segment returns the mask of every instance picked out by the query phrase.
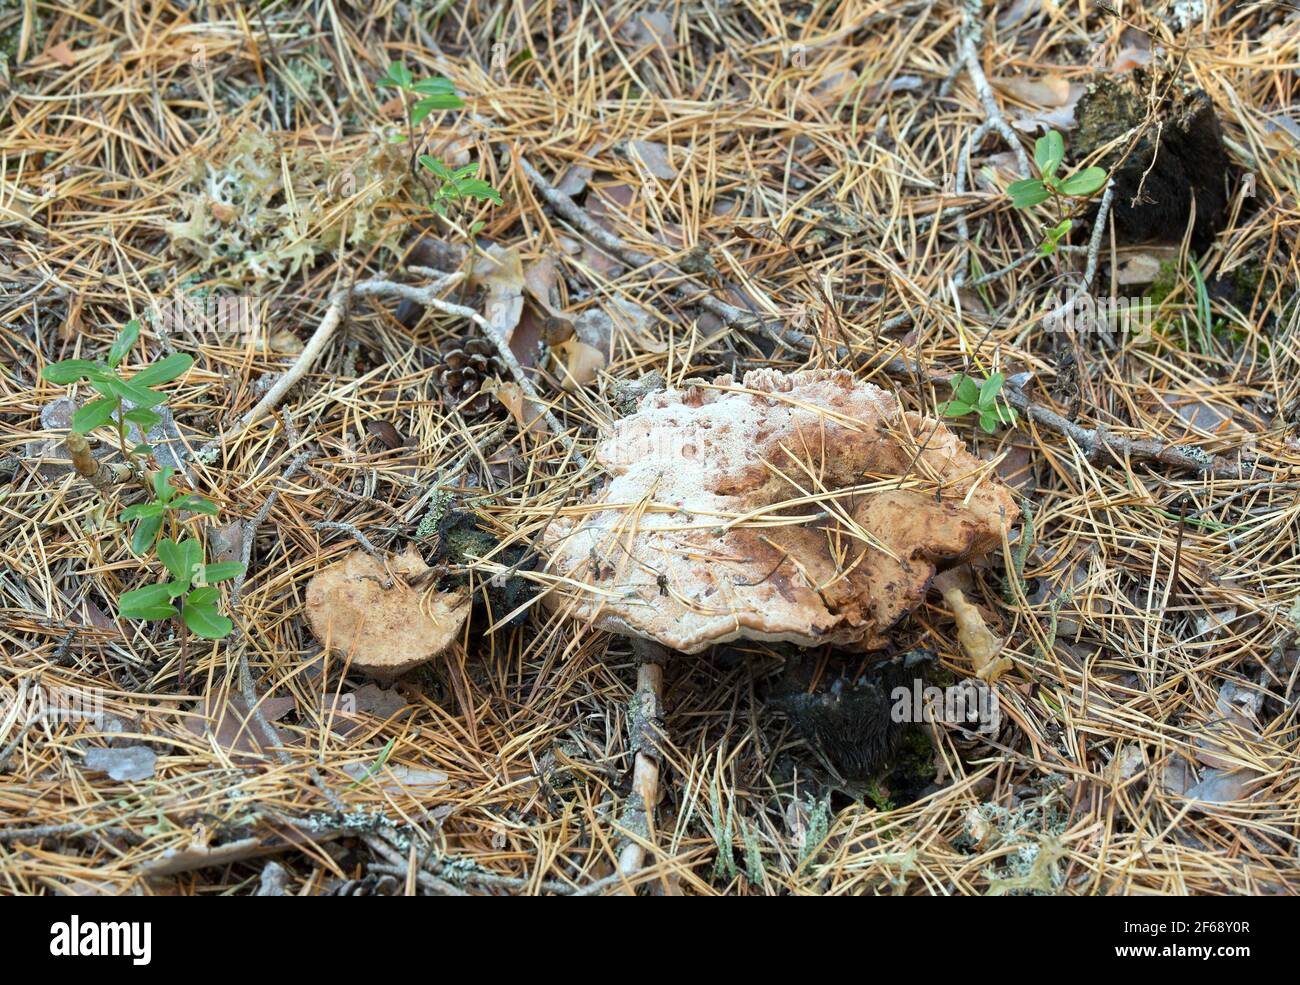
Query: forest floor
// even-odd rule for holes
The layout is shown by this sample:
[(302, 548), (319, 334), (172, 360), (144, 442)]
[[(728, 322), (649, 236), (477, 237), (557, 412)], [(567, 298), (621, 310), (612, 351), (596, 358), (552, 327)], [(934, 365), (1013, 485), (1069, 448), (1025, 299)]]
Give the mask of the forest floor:
[[(1300, 12), (1288, 3), (1093, 4), (1043, 2), (644, 3), (122, 2), (61, 0), (0, 7), (0, 761), (0, 891), (16, 894), (482, 893), (829, 894), (1289, 894), (1300, 890), (1300, 720), (1297, 716), (1300, 360)], [(602, 477), (592, 450), (628, 406), (629, 387), (657, 372), (670, 387), (756, 368), (846, 368), (927, 416), (950, 398), (949, 377), (1001, 375), (1017, 422), (983, 431), (973, 414), (947, 423), (1013, 492), (1025, 515), (975, 574), (969, 597), (1006, 645), (995, 733), (933, 723), (910, 730), (904, 752), (869, 777), (846, 778), (771, 699), (793, 647), (741, 641), (667, 662), (653, 734), (660, 798), (648, 827), (630, 830), (638, 668), (629, 642), (540, 604), (554, 578), (536, 549), (542, 530)], [(119, 510), (142, 499), (133, 483), (97, 488), (72, 469), (64, 442), (74, 409), (94, 394), (42, 379), (42, 368), (68, 358), (101, 359), (128, 319), (144, 326), (125, 370), (180, 352), (195, 362), (168, 392), (152, 459), (221, 511), (185, 521), (213, 556), (248, 563), (221, 601), (237, 630), (218, 642), (188, 634), (178, 621), (120, 619), (117, 599), (160, 578), (158, 560), (133, 551)], [(1054, 203), (1016, 209), (1005, 187), (1034, 173), (1035, 140), (1051, 129), (1065, 134), (1067, 172), (1083, 166), (1079, 99), (1132, 71), (1153, 80), (1130, 139), (1158, 142), (1175, 191), (1212, 157), (1178, 146), (1157, 94), (1205, 92), (1218, 118), (1228, 162), (1207, 180), (1226, 203), (1209, 233), (1180, 217), (1162, 243), (1135, 242), (1121, 222), (1137, 197), (1117, 189), (1068, 201), (1074, 222), (1053, 251), (1039, 249)], [(304, 614), (308, 581), (361, 546), (383, 556), (413, 547), (477, 597), (467, 628), (446, 652), (391, 685), (369, 681), (314, 638)], [(399, 90), (377, 85), (396, 61), (418, 79), (450, 78), (466, 105), (422, 120), (417, 145), (453, 167), (472, 162), (503, 201), (459, 203), (440, 219), (426, 208), (436, 183), (413, 165)], [(1146, 330), (1110, 336), (1052, 331), (1051, 309), (1070, 294), (1150, 300)], [(952, 680), (971, 673), (944, 602), (934, 594), (895, 628), (891, 653), (931, 650)], [(510, 346), (451, 391), (446, 354), (497, 334)], [(81, 718), (32, 712), (36, 694), (96, 701)], [(850, 673), (861, 657), (815, 653), (822, 676)], [(107, 464), (122, 464), (108, 429), (91, 446)], [(457, 530), (481, 547), (448, 554)], [(630, 838), (644, 859), (619, 869)]]

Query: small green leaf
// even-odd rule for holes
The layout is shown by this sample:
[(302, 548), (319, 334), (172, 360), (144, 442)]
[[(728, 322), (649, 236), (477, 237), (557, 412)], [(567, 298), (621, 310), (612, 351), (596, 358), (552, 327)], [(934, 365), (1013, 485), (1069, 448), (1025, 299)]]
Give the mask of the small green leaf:
[(84, 359), (68, 359), (46, 366), (41, 372), (41, 377), (49, 382), (62, 385), (70, 384), (82, 378), (87, 377), (100, 368), (100, 364)]
[(1004, 380), (1003, 373), (994, 373), (986, 379), (980, 387), (978, 402), (981, 408), (987, 409), (992, 405), (996, 397), (1000, 393)]
[(219, 511), (218, 506), (202, 496), (194, 495), (186, 495), (172, 501), (168, 504), (172, 509), (183, 510), (210, 515), (216, 515)]
[(233, 629), (233, 623), (224, 616), (220, 615), (213, 605), (193, 604), (188, 597), (182, 613), (185, 623), (195, 634), (206, 639), (218, 640), (228, 636)]
[(81, 434), (86, 434), (93, 430), (110, 422), (114, 411), (118, 405), (118, 401), (110, 396), (93, 401), (78, 409), (72, 417), (71, 426), (72, 430)]
[(163, 503), (169, 503), (177, 491), (169, 483), (170, 477), (176, 472), (172, 466), (164, 466), (160, 471), (153, 473), (151, 477), (153, 489), (158, 500)]
[(143, 386), (137, 385), (132, 381), (124, 380), (114, 375), (107, 375), (101, 379), (90, 378), (91, 385), (102, 394), (129, 401), (139, 407), (149, 408), (165, 402), (166, 396)]
[(241, 562), (229, 561), (206, 565), (203, 570), (203, 580), (208, 586), (236, 577), (244, 571), (244, 566)]
[(208, 586), (236, 577), (244, 571), (244, 566), (241, 562), (229, 561), (206, 565), (203, 570), (203, 580)]
[(186, 597), (186, 604), (200, 606), (214, 606), (220, 596), (220, 589), (204, 586), (192, 589)]
[(996, 431), (999, 423), (997, 415), (992, 412), (985, 412), (980, 415), (979, 424), (982, 430), (991, 434)]
[(463, 102), (458, 96), (452, 95), (427, 96), (416, 101), (411, 110), (411, 121), (413, 125), (418, 125), (434, 111), (463, 108)]
[(1034, 158), (1041, 174), (1046, 178), (1053, 176), (1064, 157), (1064, 144), (1062, 135), (1055, 131), (1050, 131), (1045, 135), (1037, 139), (1035, 146)]
[(1041, 203), (1049, 197), (1048, 189), (1040, 179), (1024, 179), (1012, 183), (1007, 188), (1007, 192), (1011, 196), (1013, 207), (1020, 209), (1026, 209)]
[(202, 569), (202, 547), (196, 539), (190, 538), (178, 543), (166, 537), (157, 546), (157, 552), (160, 559), (175, 578), (179, 587), (175, 594), (180, 594), (188, 590), (195, 573)]
[(1089, 197), (1104, 186), (1108, 176), (1104, 168), (1096, 167), (1090, 167), (1073, 175), (1061, 182), (1059, 189), (1061, 194), (1073, 197)]
[(120, 598), (118, 603), (119, 615), (125, 618), (136, 618), (153, 619), (164, 618), (176, 614), (176, 610), (169, 601), (181, 592), (174, 591), (171, 583), (151, 585), (124, 593)]
[(950, 381), (955, 396), (959, 401), (972, 406), (978, 402), (979, 389), (976, 383), (964, 374), (955, 374)]
[(418, 160), (422, 167), (441, 179), (449, 182), (452, 178), (452, 174), (442, 161), (435, 157), (428, 155), (421, 155)]
[(139, 426), (142, 431), (146, 432), (161, 423), (162, 419), (161, 415), (151, 410), (144, 408), (136, 408), (125, 413), (125, 419)]
[(412, 77), (410, 70), (400, 61), (393, 61), (388, 66), (386, 78), (380, 81), (379, 85), (393, 85), (403, 88), (411, 87)]
[(160, 531), (162, 523), (162, 516), (146, 516), (140, 520), (136, 526), (131, 539), (132, 550), (138, 555), (144, 554), (154, 543)]
[(503, 200), (498, 191), (485, 181), (481, 179), (469, 179), (457, 183), (455, 187), (461, 197), (472, 198), (483, 201), (489, 201), (497, 205), (503, 204)]
[(948, 417), (958, 417), (969, 413), (972, 409), (971, 405), (958, 400), (952, 400), (940, 405), (939, 410), (941, 416)]
[(185, 374), (193, 366), (193, 358), (187, 354), (177, 353), (164, 358), (132, 376), (130, 382), (139, 386), (150, 387), (162, 383), (168, 382)]
[(122, 510), (118, 518), (124, 522), (147, 517), (159, 517), (165, 512), (165, 506), (160, 503), (154, 503), (141, 504), (130, 506)]
[(429, 96), (455, 94), (454, 82), (444, 77), (434, 77), (414, 83), (410, 86), (411, 90), (425, 96)]
[(138, 339), (140, 332), (140, 324), (138, 320), (132, 319), (121, 330), (112, 344), (107, 359), (110, 368), (116, 368)]
[(145, 456), (153, 453), (154, 449), (152, 445), (145, 443), (141, 443), (131, 449), (131, 454), (135, 456)]

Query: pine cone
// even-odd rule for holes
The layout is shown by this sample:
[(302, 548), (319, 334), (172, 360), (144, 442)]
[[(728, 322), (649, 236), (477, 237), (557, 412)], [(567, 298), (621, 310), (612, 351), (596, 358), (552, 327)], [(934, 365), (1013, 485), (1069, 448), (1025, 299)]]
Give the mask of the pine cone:
[(444, 400), (449, 408), (458, 408), (464, 417), (484, 417), (500, 405), (491, 394), (482, 389), (484, 383), (502, 371), (491, 343), (481, 338), (470, 338), (453, 344), (441, 352), (435, 367), (435, 379), (443, 389)]

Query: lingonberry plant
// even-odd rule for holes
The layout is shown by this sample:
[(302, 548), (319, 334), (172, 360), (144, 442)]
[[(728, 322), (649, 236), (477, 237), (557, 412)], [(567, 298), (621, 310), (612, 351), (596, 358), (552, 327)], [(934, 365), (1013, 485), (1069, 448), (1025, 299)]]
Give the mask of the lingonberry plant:
[(1000, 399), (1004, 378), (1001, 373), (994, 373), (985, 380), (978, 381), (963, 374), (957, 374), (952, 377), (951, 382), (954, 398), (939, 406), (940, 413), (951, 418), (975, 412), (978, 416), (980, 426), (986, 433), (993, 433), (1000, 424), (1015, 424), (1016, 412), (1006, 401), (1004, 397)]
[[(389, 64), (386, 76), (378, 82), (378, 86), (398, 89), (408, 110), (408, 139), (412, 142), (412, 154), (416, 153), (415, 129), (434, 111), (464, 108), (464, 104), (450, 80), (440, 77), (416, 80), (407, 66), (400, 61)], [(468, 201), (481, 201), (502, 205), (500, 193), (486, 181), (477, 177), (479, 165), (474, 162), (452, 169), (432, 155), (418, 155), (418, 163), (437, 180), (429, 207), (446, 217), (449, 207)]]
[(1051, 131), (1035, 142), (1034, 161), (1040, 172), (1040, 177), (1020, 180), (1008, 185), (1007, 190), (1016, 209), (1029, 209), (1050, 199), (1054, 202), (1057, 222), (1045, 228), (1045, 237), (1039, 248), (1044, 255), (1054, 253), (1061, 239), (1065, 237), (1073, 226), (1073, 218), (1066, 213), (1071, 209), (1065, 200), (1071, 198), (1089, 198), (1105, 185), (1107, 178), (1105, 168), (1089, 167), (1062, 179), (1055, 176), (1064, 158), (1064, 139), (1059, 132)]
[[(163, 419), (154, 408), (165, 403), (166, 396), (151, 388), (182, 376), (193, 365), (191, 356), (175, 353), (126, 377), (120, 366), (138, 339), (141, 325), (133, 319), (117, 334), (105, 361), (73, 359), (51, 364), (41, 372), (44, 380), (65, 386), (84, 380), (101, 396), (75, 411), (71, 423), (72, 430), (83, 436), (100, 427), (111, 426), (132, 472), (142, 477), (150, 497), (147, 502), (127, 507), (118, 515), (122, 523), (136, 522), (129, 541), (133, 552), (140, 556), (157, 547), (157, 554), (173, 580), (122, 593), (117, 602), (120, 616), (130, 619), (164, 619), (179, 615), (191, 632), (208, 639), (222, 639), (234, 629), (231, 620), (218, 612), (219, 590), (213, 585), (241, 574), (245, 566), (237, 562), (204, 564), (202, 543), (190, 536), (178, 541), (186, 513), (215, 515), (219, 508), (209, 500), (196, 494), (185, 494), (170, 484), (175, 471), (168, 466), (151, 472), (145, 467), (153, 448), (143, 443), (127, 448), (131, 424), (144, 436)], [(165, 523), (171, 536), (157, 543)]]

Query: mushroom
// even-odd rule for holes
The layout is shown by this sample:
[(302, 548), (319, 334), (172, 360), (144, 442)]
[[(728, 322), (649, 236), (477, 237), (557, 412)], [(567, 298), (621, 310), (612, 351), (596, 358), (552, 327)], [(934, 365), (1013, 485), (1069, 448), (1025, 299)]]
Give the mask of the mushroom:
[(464, 592), (423, 591), (414, 585), (430, 570), (412, 545), (403, 554), (389, 558), (387, 562), (357, 549), (340, 562), (317, 573), (309, 582), (306, 595), (306, 616), (313, 634), (323, 645), (350, 657), (350, 668), (386, 682), (440, 655), (458, 636), (470, 612), (472, 599)]
[(873, 650), (887, 645), (891, 627), (921, 602), (937, 567), (977, 557), (997, 546), (1019, 514), (1009, 491), (940, 421), (902, 410), (892, 395), (841, 370), (792, 372), (761, 370), (643, 396), (635, 413), (617, 422), (595, 453), (612, 477), (579, 514), (557, 518), (546, 530), (550, 571), (560, 576), (546, 601), (601, 629), (652, 639), (678, 652), (693, 653), (738, 638)]

